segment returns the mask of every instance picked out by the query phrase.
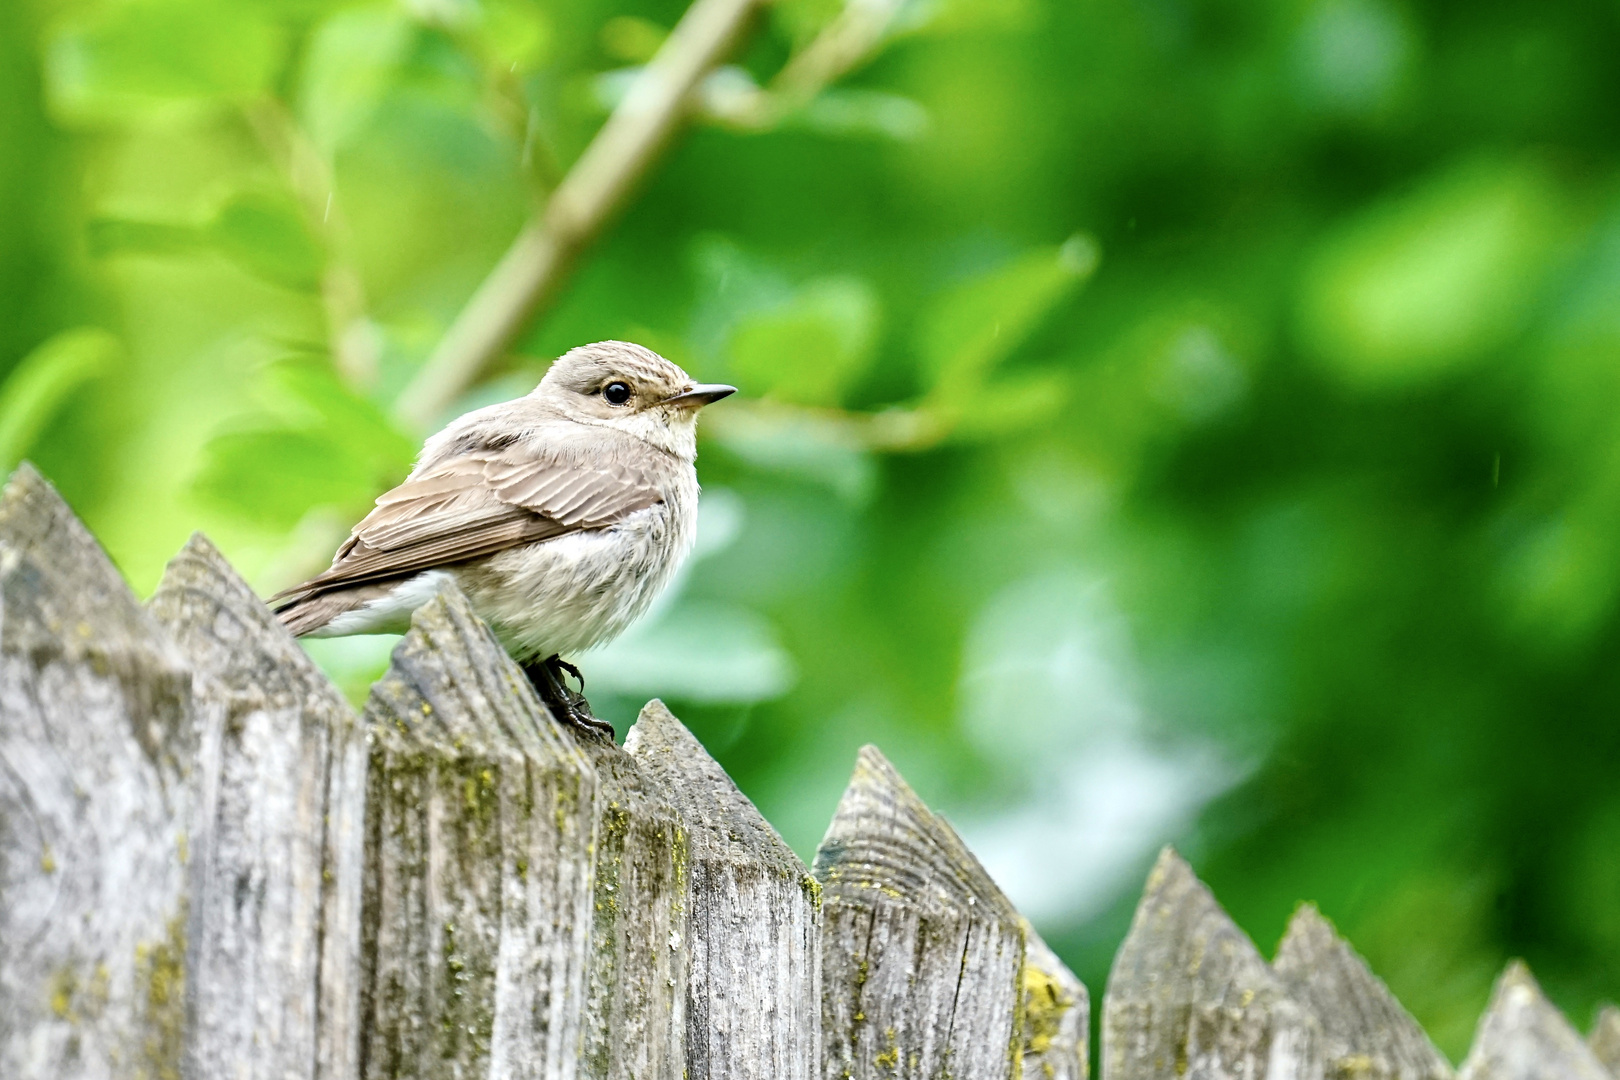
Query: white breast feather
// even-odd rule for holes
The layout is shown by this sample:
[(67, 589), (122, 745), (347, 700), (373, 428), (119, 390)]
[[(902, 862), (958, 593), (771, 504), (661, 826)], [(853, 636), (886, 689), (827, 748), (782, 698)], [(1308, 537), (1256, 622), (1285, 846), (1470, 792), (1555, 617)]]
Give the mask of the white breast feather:
[(498, 554), (473, 573), (456, 573), (474, 606), (513, 655), (523, 660), (572, 655), (614, 638), (640, 617), (667, 585), (691, 549), (695, 537), (696, 483), (695, 476), (666, 493), (665, 501), (632, 514), (611, 528), (578, 532)]

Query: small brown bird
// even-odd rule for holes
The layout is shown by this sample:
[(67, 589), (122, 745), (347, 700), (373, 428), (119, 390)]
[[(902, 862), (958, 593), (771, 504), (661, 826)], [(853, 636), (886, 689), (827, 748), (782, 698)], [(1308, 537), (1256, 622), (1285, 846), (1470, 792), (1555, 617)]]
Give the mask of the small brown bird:
[(455, 580), (558, 717), (610, 736), (613, 728), (593, 717), (583, 695), (570, 689), (561, 673), (580, 674), (561, 657), (612, 639), (644, 613), (692, 548), (699, 490), (695, 467), (697, 413), (702, 406), (734, 393), (732, 386), (695, 383), (676, 365), (640, 345), (610, 340), (575, 348), (557, 360), (529, 396), (470, 412), (427, 440), (415, 469), (402, 484), (382, 495), (337, 552), (330, 569), (270, 599), (271, 605), (292, 634), (318, 637), (405, 632), (415, 609), (432, 598), (446, 579)]

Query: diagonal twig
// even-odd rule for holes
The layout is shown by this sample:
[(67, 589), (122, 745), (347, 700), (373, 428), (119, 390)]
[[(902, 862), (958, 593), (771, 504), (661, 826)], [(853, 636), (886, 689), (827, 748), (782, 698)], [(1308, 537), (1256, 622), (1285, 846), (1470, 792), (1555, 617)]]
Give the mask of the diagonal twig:
[(412, 427), (425, 428), (510, 345), (538, 308), (552, 297), (574, 258), (600, 230), (651, 163), (689, 107), (693, 90), (730, 48), (759, 0), (695, 0), (544, 207), (525, 227), (461, 312), (433, 353), (397, 401), (395, 415)]
[(708, 102), (713, 119), (742, 130), (767, 131), (795, 110), (804, 107), (827, 87), (871, 60), (884, 44), (904, 6), (904, 0), (848, 0), (840, 12), (805, 47), (795, 52), (767, 88), (759, 88), (732, 99)]

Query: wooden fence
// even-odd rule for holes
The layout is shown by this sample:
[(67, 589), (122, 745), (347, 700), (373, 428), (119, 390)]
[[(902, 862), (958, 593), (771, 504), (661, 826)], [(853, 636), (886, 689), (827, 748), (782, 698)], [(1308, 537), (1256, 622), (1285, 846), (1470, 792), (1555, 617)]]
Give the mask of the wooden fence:
[[(807, 869), (675, 717), (653, 701), (620, 748), (556, 724), (461, 596), (450, 591), (421, 610), (358, 718), (203, 537), (188, 543), (144, 608), (51, 487), (24, 465), (0, 498), (0, 1078), (65, 1078), (532, 1078), (639, 1080), (914, 1078), (1077, 1080), (1088, 1073), (1089, 995), (999, 891), (950, 826), (924, 805), (876, 749), (864, 749), (812, 868)], [(1269, 965), (1179, 857), (1167, 850), (1156, 865), (1110, 979), (1101, 1019), (1101, 1072), (1107, 1080), (1445, 1078), (1453, 1071), (1379, 981), (1313, 908), (1302, 908)], [(1620, 1062), (1620, 1012), (1607, 1011), (1586, 1044), (1516, 965), (1501, 977), (1462, 1077), (1607, 1079)]]

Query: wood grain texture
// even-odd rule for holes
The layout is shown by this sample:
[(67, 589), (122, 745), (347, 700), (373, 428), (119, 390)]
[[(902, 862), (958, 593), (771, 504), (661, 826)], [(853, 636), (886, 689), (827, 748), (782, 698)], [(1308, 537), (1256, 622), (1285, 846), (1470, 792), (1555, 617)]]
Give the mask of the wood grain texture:
[(172, 561), (147, 608), (166, 629), (191, 666), (199, 749), (191, 826), (185, 1073), (200, 1080), (353, 1077), (358, 1058), (358, 975), (365, 742), (348, 704), (210, 543), (197, 534)]
[(521, 672), (453, 588), (420, 609), (364, 711), (371, 737), (363, 925), (362, 1070), (366, 1077), (479, 1078), (589, 1076), (578, 1060), (586, 1024), (593, 899), (592, 853), (598, 844), (596, 776), (580, 749), (540, 706)]
[(183, 823), (188, 812), (185, 785), (193, 748), (189, 674), (164, 632), (148, 617), (89, 533), (39, 474), (25, 464), (14, 473), (0, 502), (0, 1075), (12, 1080), (143, 1077), (164, 1080), (178, 1077), (181, 1053), (186, 918)]
[(1459, 1073), (1460, 1080), (1610, 1080), (1610, 1074), (1560, 1012), (1546, 998), (1523, 963), (1511, 963), (1498, 980), (1490, 1002), (1476, 1032), (1473, 1046)]
[(823, 886), (823, 1076), (829, 1078), (954, 1077), (990, 1080), (1015, 1076), (1023, 1035), (1024, 928), (1019, 917), (951, 828), (927, 808), (874, 746), (861, 749), (853, 776), (817, 854), (814, 873)]
[(1363, 1080), (1446, 1080), (1453, 1075), (1451, 1067), (1416, 1022), (1313, 905), (1306, 904), (1295, 911), (1272, 966), (1294, 1000), (1311, 1010), (1321, 1027), (1327, 1076)]
[(1247, 1080), (1316, 1080), (1324, 1075), (1321, 1030), (1307, 1010), (1295, 1002), (1248, 939), (1179, 856), (1166, 847), (1151, 873), (1128, 935), (1117, 956), (1109, 980), (1102, 1025), (1102, 1073), (1104, 1080), (1227, 1080), (1232, 1077)]
[(594, 767), (599, 784), (595, 892), (591, 942), (587, 1023), (581, 1058), (581, 1075), (596, 1080), (684, 1080), (687, 983), (690, 959), (687, 893), (689, 854), (686, 830), (664, 787), (643, 776), (630, 754), (606, 740), (580, 735), (580, 745)]
[(1620, 1078), (1620, 1009), (1611, 1004), (1605, 1004), (1599, 1010), (1588, 1039), (1588, 1045), (1600, 1062), (1616, 1076)]
[(1086, 988), (1025, 921), (1026, 946), (1022, 980), (1024, 1020), (1021, 1049), (1022, 1075), (1026, 1080), (1085, 1080), (1089, 1070), (1090, 1002)]
[(820, 1016), (819, 889), (801, 861), (690, 732), (657, 699), (646, 705), (624, 744), (645, 778), (668, 794), (685, 823), (690, 851), (687, 887), (691, 965), (687, 988), (686, 1055), (689, 1080), (811, 1080), (819, 1074)]

